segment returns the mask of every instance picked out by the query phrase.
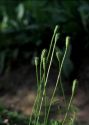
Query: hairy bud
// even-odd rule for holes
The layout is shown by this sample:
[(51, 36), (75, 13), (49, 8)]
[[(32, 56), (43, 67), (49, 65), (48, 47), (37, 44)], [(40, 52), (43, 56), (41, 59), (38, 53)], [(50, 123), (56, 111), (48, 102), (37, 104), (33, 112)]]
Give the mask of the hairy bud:
[(54, 30), (54, 34), (58, 31), (59, 27), (60, 26), (56, 25)]
[(43, 60), (43, 58), (46, 58), (47, 52), (46, 48), (45, 50), (44, 48), (41, 54), (41, 63)]
[(39, 62), (39, 57), (35, 57), (35, 65), (38, 66)]
[(68, 35), (66, 38), (66, 49), (68, 46), (70, 41), (70, 37)]

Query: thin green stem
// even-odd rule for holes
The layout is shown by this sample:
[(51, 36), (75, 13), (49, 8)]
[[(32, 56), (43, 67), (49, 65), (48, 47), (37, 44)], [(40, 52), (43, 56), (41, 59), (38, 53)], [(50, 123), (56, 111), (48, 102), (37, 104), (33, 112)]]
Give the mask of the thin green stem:
[(47, 58), (47, 62), (48, 61), (52, 50), (53, 42), (56, 34), (58, 30), (58, 26), (56, 26), (54, 30), (53, 36), (52, 37), (50, 46)]
[[(29, 121), (29, 125), (31, 124), (32, 116), (34, 112), (36, 104), (37, 104), (38, 97), (38, 93), (37, 91), (37, 95), (32, 109), (32, 114)], [(38, 66), (36, 64), (36, 73), (37, 85), (39, 91), (39, 84), (38, 71)]]
[(67, 48), (66, 48), (62, 61), (60, 68), (60, 69), (57, 79), (56, 83), (52, 96), (49, 107), (47, 115), (46, 122), (47, 123), (48, 118), (50, 110), (53, 100), (55, 94), (59, 81), (60, 78), (63, 65), (66, 55), (67, 51)]
[[(45, 93), (44, 97), (45, 95), (45, 101), (44, 99), (45, 103), (45, 112), (44, 123), (45, 125), (46, 113), (46, 108), (47, 104), (46, 99), (46, 90), (44, 85)], [(45, 84), (46, 76), (46, 66), (44, 69), (44, 82)]]
[(64, 125), (65, 122), (68, 115), (69, 110), (73, 99), (74, 94), (72, 94), (70, 100), (67, 111), (65, 115), (64, 119), (62, 123), (62, 125)]
[(48, 68), (46, 79), (44, 84), (44, 88), (42, 96), (42, 100), (41, 101), (39, 110), (38, 114), (37, 123), (38, 125), (39, 116), (41, 111), (43, 100), (45, 94), (45, 90), (47, 83), (50, 70), (52, 63), (54, 52), (56, 46), (56, 42), (58, 41), (55, 40), (53, 47), (52, 53), (50, 61)]
[(77, 83), (77, 80), (74, 80), (73, 83), (72, 89), (72, 93), (69, 103), (66, 114), (65, 115), (64, 119), (62, 123), (62, 125), (64, 125), (65, 122), (67, 118), (69, 110), (71, 106), (73, 98), (75, 92), (75, 88)]
[(48, 61), (51, 53), (51, 51), (52, 47), (54, 38), (55, 36), (55, 32), (52, 37), (50, 46), (47, 58)]
[(38, 72), (38, 66), (36, 66), (36, 73), (37, 85), (37, 89), (39, 87), (39, 83)]
[(66, 99), (64, 90), (63, 85), (61, 79), (61, 75), (60, 77), (60, 84), (62, 91), (63, 96), (65, 104), (66, 107)]
[[(63, 96), (65, 104), (66, 107), (66, 99), (64, 89), (62, 82), (61, 75), (60, 77), (60, 84)], [(60, 71), (61, 64), (59, 60), (59, 69)]]
[(31, 125), (32, 117), (33, 114), (35, 109), (36, 104), (38, 99), (38, 95), (37, 95), (32, 109), (32, 115), (30, 116), (29, 125)]
[(40, 84), (41, 84), (42, 72), (42, 61), (40, 61)]

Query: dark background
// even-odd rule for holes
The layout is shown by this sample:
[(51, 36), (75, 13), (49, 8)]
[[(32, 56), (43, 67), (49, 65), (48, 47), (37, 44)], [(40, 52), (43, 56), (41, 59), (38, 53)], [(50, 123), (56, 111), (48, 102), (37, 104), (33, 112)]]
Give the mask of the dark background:
[(58, 42), (58, 45), (61, 50), (65, 44), (65, 37), (70, 35), (71, 39), (72, 50), (71, 55), (71, 59), (75, 67), (79, 67), (80, 64), (83, 58), (83, 57), (87, 56), (88, 52), (89, 44), (89, 4), (88, 0), (51, 0), (53, 1), (45, 0), (20, 0), (16, 1), (12, 0), (1, 0), (0, 3), (0, 70), (1, 74), (3, 74), (8, 66), (9, 65), (13, 68), (18, 66), (18, 64), (25, 63), (30, 63), (34, 55), (36, 55), (40, 54), (41, 50), (44, 48), (48, 48), (49, 46), (53, 31), (54, 28), (57, 23), (60, 27), (60, 38)]

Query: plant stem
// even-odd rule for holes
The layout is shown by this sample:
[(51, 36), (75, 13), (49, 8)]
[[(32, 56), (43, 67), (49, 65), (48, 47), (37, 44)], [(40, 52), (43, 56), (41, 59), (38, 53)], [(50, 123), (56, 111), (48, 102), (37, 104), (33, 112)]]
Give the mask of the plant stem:
[[(41, 111), (43, 100), (45, 93), (46, 86), (47, 84), (49, 74), (52, 63), (54, 52), (56, 45), (57, 41), (55, 40), (53, 47), (52, 53), (50, 61), (48, 68), (46, 79), (44, 84), (44, 88), (42, 96), (42, 100), (41, 101), (39, 110), (38, 114), (37, 123), (38, 125), (39, 116)], [(53, 38), (54, 38), (54, 37), (53, 36)]]
[(74, 94), (72, 94), (70, 100), (67, 111), (65, 115), (64, 119), (62, 123), (62, 125), (64, 125), (65, 122), (68, 115), (69, 110), (73, 99)]
[(42, 72), (42, 61), (40, 61), (40, 84), (41, 84)]
[(58, 26), (56, 26), (54, 30), (53, 36), (52, 37), (50, 46), (47, 58), (47, 62), (48, 61), (50, 56), (53, 44), (54, 39), (56, 34), (58, 30)]
[(66, 107), (66, 99), (64, 90), (61, 78), (61, 75), (60, 77), (60, 84), (63, 96), (65, 104)]
[(66, 48), (62, 61), (60, 68), (60, 69), (57, 79), (56, 83), (52, 96), (48, 110), (46, 121), (46, 125), (47, 123), (47, 122), (50, 110), (54, 96), (58, 85), (61, 74), (62, 69), (64, 61), (66, 56), (67, 50), (67, 48)]
[[(47, 106), (46, 99), (46, 90), (44, 85), (45, 92), (45, 96), (44, 94), (45, 98), (45, 114), (44, 123), (45, 125), (46, 113), (46, 104)], [(46, 76), (46, 67), (45, 65), (44, 72), (44, 82), (45, 84)]]
[(36, 66), (36, 73), (37, 85), (37, 89), (39, 87), (39, 83), (38, 72), (38, 66)]
[(29, 125), (31, 125), (32, 116), (35, 109), (36, 103), (38, 99), (38, 95), (37, 95), (32, 109), (32, 115), (30, 116)]
[[(36, 74), (37, 84), (38, 92), (39, 90), (39, 84), (38, 71), (38, 66), (36, 64)], [(32, 109), (32, 114), (34, 113), (35, 108), (38, 98), (39, 91), (38, 93), (37, 91), (37, 95)], [(32, 116), (31, 114), (31, 116), (29, 121), (29, 125), (31, 124)]]

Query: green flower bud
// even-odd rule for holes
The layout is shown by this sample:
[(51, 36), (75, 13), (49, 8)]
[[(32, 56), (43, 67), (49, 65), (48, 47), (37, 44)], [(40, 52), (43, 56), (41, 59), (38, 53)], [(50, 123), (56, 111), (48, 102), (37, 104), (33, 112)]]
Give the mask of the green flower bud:
[(66, 38), (66, 49), (68, 46), (70, 41), (70, 37), (68, 35)]
[(46, 48), (45, 50), (44, 48), (41, 54), (41, 61), (42, 63), (43, 58), (46, 58), (47, 52)]
[(35, 57), (35, 65), (38, 66), (39, 62), (39, 57)]
[(74, 94), (76, 85), (78, 82), (76, 79), (73, 81), (72, 90), (72, 94)]
[(54, 30), (54, 34), (58, 31), (59, 27), (60, 26), (56, 25)]
[(44, 71), (46, 67), (46, 59), (47, 58), (43, 57), (43, 67)]
[(59, 62), (60, 60), (60, 53), (58, 52), (56, 52), (56, 56), (58, 60)]

